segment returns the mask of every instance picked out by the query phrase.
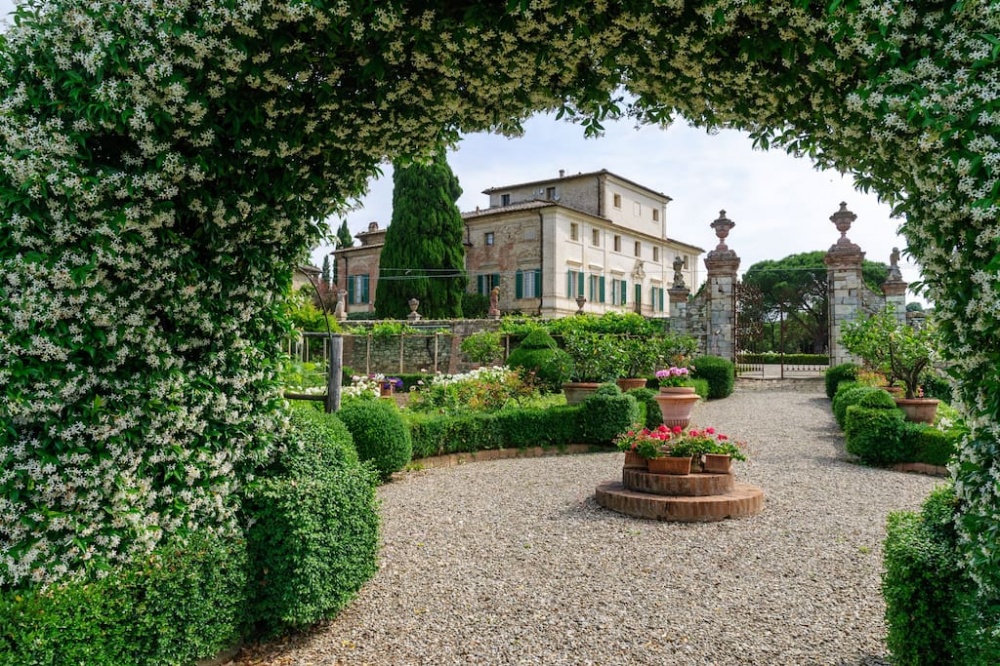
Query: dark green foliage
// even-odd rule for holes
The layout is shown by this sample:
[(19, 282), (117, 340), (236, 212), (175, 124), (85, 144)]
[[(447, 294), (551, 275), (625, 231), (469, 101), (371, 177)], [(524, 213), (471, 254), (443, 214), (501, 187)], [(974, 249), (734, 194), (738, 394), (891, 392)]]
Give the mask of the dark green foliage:
[(861, 368), (857, 364), (851, 363), (844, 363), (829, 368), (825, 373), (825, 388), (827, 396), (832, 400), (837, 393), (840, 382), (849, 381), (856, 381), (858, 372)]
[(610, 444), (617, 435), (628, 430), (639, 421), (639, 413), (638, 404), (632, 395), (624, 394), (613, 384), (605, 384), (583, 401), (580, 416), (580, 436), (583, 443)]
[(925, 373), (922, 379), (923, 393), (924, 397), (935, 398), (950, 403), (953, 399), (951, 386), (947, 379), (938, 371), (931, 369)]
[(766, 352), (762, 353), (740, 354), (738, 362), (748, 364), (779, 364), (783, 363), (787, 365), (828, 365), (829, 361), (829, 355), (825, 354), (789, 353), (784, 354), (777, 352)]
[(461, 302), (462, 306), (462, 314), (464, 318), (473, 319), (485, 319), (488, 314), (490, 301), (489, 296), (483, 294), (466, 292), (462, 294)]
[(627, 394), (632, 396), (640, 405), (644, 406), (643, 419), (641, 422), (645, 428), (654, 429), (663, 423), (662, 417), (662, 413), (655, 398), (658, 392), (650, 388), (640, 388), (628, 391)]
[(354, 399), (345, 401), (341, 409), (337, 414), (347, 427), (353, 438), (355, 448), (362, 461), (371, 461), (383, 479), (387, 479), (392, 473), (400, 470), (410, 461), (412, 449), (410, 434), (400, 413), (394, 402), (380, 399)]
[(457, 179), (448, 165), (444, 150), (440, 149), (429, 164), (395, 162), (393, 178), (394, 185), (392, 221), (386, 232), (385, 243), (380, 256), (380, 275), (377, 286), (375, 308), (378, 316), (389, 319), (404, 319), (409, 313), (408, 301), (414, 297), (420, 301), (420, 313), (428, 319), (448, 319), (462, 316), (462, 302), (468, 279), (465, 270), (464, 225), (459, 211), (455, 204), (462, 192)]
[(491, 414), (476, 414), (457, 417), (448, 415), (407, 413), (407, 419), (413, 442), (413, 459), (450, 453), (467, 452), (497, 448), (524, 448), (538, 446), (560, 446), (572, 443), (577, 439), (577, 435), (580, 407), (563, 407), (545, 409), (525, 409), (507, 410)]
[(531, 331), (509, 355), (506, 363), (509, 368), (523, 370), (526, 376), (532, 376), (542, 391), (553, 392), (560, 390), (561, 384), (569, 380), (573, 364), (569, 355), (558, 347), (551, 335), (543, 329), (536, 329)]
[(708, 399), (718, 399), (728, 397), (733, 391), (735, 380), (735, 367), (731, 361), (717, 356), (702, 356), (694, 359), (691, 364), (691, 369), (695, 378), (707, 380), (709, 384), (709, 390)]
[(893, 512), (888, 518), (882, 590), (886, 603), (887, 645), (892, 654), (894, 663), (915, 666), (934, 666), (959, 663), (987, 664), (977, 659), (962, 659), (959, 654), (961, 640), (956, 642), (956, 635), (972, 633), (969, 620), (969, 594), (971, 587), (968, 577), (960, 566), (956, 548), (957, 536), (954, 520), (958, 505), (952, 485), (936, 488), (924, 503), (921, 512)]
[(959, 435), (954, 432), (946, 432), (924, 423), (905, 422), (904, 427), (903, 438), (908, 452), (907, 461), (922, 462), (928, 464), (942, 466), (947, 465), (957, 450)]
[(864, 397), (875, 392), (888, 393), (879, 388), (861, 385), (849, 385), (845, 383), (840, 385), (841, 389), (835, 394), (832, 404), (832, 410), (836, 421), (841, 430), (845, 429), (846, 419), (846, 415), (848, 407), (855, 405)]
[[(828, 345), (829, 334), (827, 268), (824, 263), (825, 251), (814, 251), (790, 255), (778, 260), (767, 260), (756, 263), (749, 267), (743, 277), (744, 284), (757, 288), (764, 295), (760, 316), (766, 313), (778, 316), (779, 310), (785, 322), (785, 347), (787, 351), (801, 351), (822, 352)], [(869, 288), (877, 292), (888, 275), (888, 268), (885, 264), (864, 260), (862, 267), (862, 276)]]
[(664, 334), (663, 321), (647, 319), (636, 313), (630, 313), (608, 312), (599, 317), (592, 314), (575, 315), (551, 320), (547, 324), (548, 330), (555, 335), (564, 335), (571, 332), (588, 332), (611, 335), (651, 336)]
[(848, 452), (861, 458), (864, 462), (879, 465), (893, 464), (907, 460), (906, 446), (903, 441), (904, 414), (898, 409), (869, 408), (853, 405), (847, 408), (845, 424), (845, 447)]
[(339, 249), (353, 247), (355, 241), (353, 235), (350, 230), (346, 219), (344, 219), (336, 232), (336, 244)]
[(76, 581), (50, 587), (44, 592), (37, 589), (0, 592), (0, 666), (60, 666), (83, 663), (88, 666), (155, 665), (185, 665), (214, 655), (238, 641), (246, 624), (248, 568), (246, 546), (242, 541), (224, 543), (202, 534), (192, 534), (186, 542), (170, 541), (128, 568), (117, 570), (101, 580)]
[(247, 490), (243, 508), (249, 523), (248, 542), (252, 567), (251, 590), (253, 604), (250, 616), (260, 632), (269, 635), (291, 628), (303, 627), (336, 614), (375, 572), (378, 537), (378, 518), (375, 488), (378, 479), (371, 467), (359, 463), (347, 427), (334, 415), (304, 410), (293, 412), (291, 428), (281, 454), (260, 472), (260, 480)]
[(893, 396), (886, 391), (878, 388), (877, 390), (864, 393), (857, 401), (856, 404), (862, 407), (874, 409), (898, 409)]

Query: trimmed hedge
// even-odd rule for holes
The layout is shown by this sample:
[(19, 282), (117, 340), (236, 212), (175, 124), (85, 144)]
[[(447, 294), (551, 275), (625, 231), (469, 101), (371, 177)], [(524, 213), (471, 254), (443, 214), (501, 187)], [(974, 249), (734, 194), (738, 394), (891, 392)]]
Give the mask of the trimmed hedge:
[(656, 428), (663, 423), (661, 411), (658, 404), (655, 399), (658, 392), (650, 388), (640, 388), (627, 391), (627, 395), (631, 395), (639, 405), (641, 413), (639, 422), (647, 428), (651, 430)]
[(403, 469), (410, 460), (412, 453), (412, 444), (410, 434), (396, 404), (392, 401), (373, 398), (356, 398), (345, 401), (337, 415), (347, 427), (353, 438), (354, 446), (361, 460), (371, 462), (384, 480), (389, 478), (393, 472)]
[(703, 379), (708, 381), (709, 387), (707, 399), (718, 399), (728, 397), (733, 391), (735, 380), (735, 366), (731, 361), (717, 356), (702, 356), (694, 359), (691, 364), (695, 379)]
[(856, 382), (860, 368), (857, 364), (851, 363), (845, 363), (828, 368), (824, 376), (826, 395), (832, 400), (838, 392), (838, 387), (841, 382)]
[(615, 384), (605, 384), (583, 401), (580, 416), (580, 439), (582, 443), (610, 444), (617, 435), (628, 430), (639, 421), (639, 410), (637, 400), (631, 395), (623, 394)]
[(502, 410), (496, 413), (455, 416), (436, 414), (407, 413), (406, 418), (413, 444), (413, 459), (446, 454), (503, 448), (527, 448), (537, 446), (560, 446), (580, 441), (580, 406), (560, 406), (547, 409), (522, 409)]
[(848, 452), (857, 456), (867, 463), (882, 465), (906, 461), (907, 451), (902, 439), (904, 418), (902, 411), (895, 408), (869, 408), (858, 405), (852, 405), (847, 408), (845, 423), (845, 447)]
[(360, 463), (351, 443), (351, 435), (337, 416), (314, 411), (300, 410), (292, 413), (292, 428), (282, 454), (260, 473), (260, 480), (245, 493), (244, 510), (249, 522), (248, 539), (252, 576), (252, 610), (250, 616), (262, 634), (271, 635), (289, 628), (300, 628), (337, 614), (376, 571), (379, 520), (375, 492), (377, 475), (370, 465)]
[(45, 589), (10, 590), (0, 593), (0, 666), (59, 666), (84, 663), (88, 666), (155, 665), (184, 665), (215, 655), (238, 640), (246, 626), (248, 561), (244, 542), (223, 543), (204, 534), (192, 534), (185, 542), (169, 541), (134, 565), (113, 571), (103, 579), (70, 582)]
[(510, 369), (520, 369), (533, 377), (543, 391), (554, 392), (561, 390), (561, 384), (569, 380), (573, 367), (573, 361), (569, 354), (560, 348), (552, 336), (545, 329), (534, 329), (524, 339), (517, 348), (512, 351), (505, 362)]
[(875, 392), (880, 392), (888, 395), (888, 393), (878, 388), (847, 382), (840, 384), (840, 389), (834, 397), (831, 408), (835, 419), (840, 429), (843, 430), (846, 424), (846, 415), (848, 407), (858, 404), (860, 399)]
[(957, 451), (959, 434), (942, 431), (928, 424), (922, 423), (905, 422), (902, 436), (907, 454), (906, 461), (920, 462), (932, 465), (946, 466)]

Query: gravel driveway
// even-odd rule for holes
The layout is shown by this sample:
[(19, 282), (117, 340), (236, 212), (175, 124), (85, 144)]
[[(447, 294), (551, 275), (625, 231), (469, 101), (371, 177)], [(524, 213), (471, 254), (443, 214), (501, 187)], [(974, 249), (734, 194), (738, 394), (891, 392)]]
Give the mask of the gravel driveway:
[(887, 664), (880, 580), (885, 519), (888, 511), (916, 508), (939, 479), (870, 468), (849, 462), (820, 383), (762, 390), (739, 386), (731, 398), (695, 406), (694, 421), (751, 443), (751, 462), (735, 463), (737, 479), (763, 488), (767, 499), (764, 512), (754, 517), (706, 524), (659, 523), (628, 518), (598, 507), (593, 499), (594, 487), (621, 474), (622, 454), (611, 453), (493, 461), (409, 473), (381, 488), (384, 539), (379, 573), (335, 620), (279, 643), (245, 648), (236, 665), (578, 664), (721, 665)]

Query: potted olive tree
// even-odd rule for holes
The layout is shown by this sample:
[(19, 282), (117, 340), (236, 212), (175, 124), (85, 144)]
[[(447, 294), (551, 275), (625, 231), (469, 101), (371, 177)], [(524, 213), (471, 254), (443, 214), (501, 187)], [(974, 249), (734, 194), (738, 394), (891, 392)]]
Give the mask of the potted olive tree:
[(569, 382), (563, 383), (563, 390), (568, 404), (578, 404), (603, 383), (615, 381), (619, 376), (623, 366), (622, 361), (624, 357), (616, 336), (587, 331), (570, 331), (564, 337), (564, 348), (572, 360)]

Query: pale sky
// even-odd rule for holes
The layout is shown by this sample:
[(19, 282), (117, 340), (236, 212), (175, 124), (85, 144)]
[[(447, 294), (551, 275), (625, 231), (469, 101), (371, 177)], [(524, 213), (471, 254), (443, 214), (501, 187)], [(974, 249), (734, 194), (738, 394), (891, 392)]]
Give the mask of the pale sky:
[[(487, 188), (557, 177), (561, 168), (568, 174), (606, 169), (673, 198), (667, 209), (668, 236), (710, 251), (717, 241), (709, 225), (723, 208), (736, 223), (727, 243), (741, 258), (741, 272), (760, 260), (781, 258), (794, 253), (828, 249), (840, 236), (829, 219), (843, 200), (858, 217), (847, 236), (866, 252), (866, 259), (887, 262), (893, 247), (905, 248), (905, 241), (897, 232), (900, 220), (890, 219), (890, 206), (879, 203), (875, 195), (854, 191), (852, 178), (835, 172), (815, 170), (807, 159), (792, 157), (777, 151), (754, 151), (747, 135), (732, 130), (712, 136), (679, 122), (665, 130), (653, 126), (636, 130), (630, 121), (605, 122), (606, 134), (599, 139), (584, 139), (582, 127), (555, 120), (552, 116), (537, 116), (526, 122), (524, 137), (513, 139), (487, 134), (467, 135), (456, 151), (449, 154), (449, 162), (464, 191), (457, 204), (462, 212), (488, 206)], [(365, 230), (373, 220), (384, 229), (391, 221), (392, 169), (386, 164), (383, 178), (371, 183), (369, 194), (362, 199), (363, 207), (329, 221), (334, 230), (345, 217), (353, 233)], [(919, 281), (919, 269), (905, 254), (899, 263), (905, 281)], [(318, 266), (330, 248), (317, 248), (311, 255)], [(13, 0), (0, 0), (0, 17), (13, 9)]]

